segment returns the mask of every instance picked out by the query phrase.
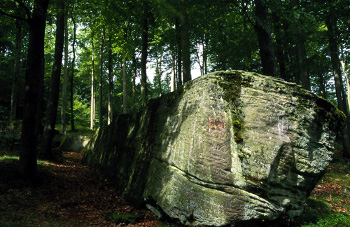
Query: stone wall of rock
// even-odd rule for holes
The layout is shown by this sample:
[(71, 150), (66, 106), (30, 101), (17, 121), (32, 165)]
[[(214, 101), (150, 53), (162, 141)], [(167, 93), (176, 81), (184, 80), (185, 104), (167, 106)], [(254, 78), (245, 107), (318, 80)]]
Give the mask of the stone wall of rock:
[(99, 169), (111, 178), (127, 199), (139, 204), (149, 200), (154, 201), (165, 214), (178, 220), (183, 224), (194, 225), (211, 225), (218, 226), (253, 220), (273, 220), (285, 215), (292, 218), (301, 214), (304, 202), (332, 159), (333, 145), (337, 133), (342, 127), (343, 114), (328, 102), (293, 84), (274, 78), (241, 71), (217, 72), (203, 76), (186, 84), (181, 92), (169, 94), (151, 101), (141, 113), (117, 116), (109, 126), (98, 131), (85, 150), (84, 162)]

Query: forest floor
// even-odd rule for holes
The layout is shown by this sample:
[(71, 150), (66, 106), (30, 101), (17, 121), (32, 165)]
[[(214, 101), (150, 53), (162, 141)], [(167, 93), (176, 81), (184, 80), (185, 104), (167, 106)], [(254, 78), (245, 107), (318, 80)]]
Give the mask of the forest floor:
[[(5, 155), (0, 153), (0, 226), (168, 226), (167, 222), (163, 224), (154, 214), (147, 210), (135, 208), (122, 199), (119, 193), (114, 189), (112, 184), (95, 170), (81, 164), (83, 153), (63, 152), (64, 162), (60, 163), (54, 163), (43, 161), (39, 161), (39, 171), (43, 179), (43, 184), (37, 187), (32, 187), (23, 183), (17, 174), (18, 157)], [(330, 165), (325, 175), (313, 191), (311, 195), (299, 226), (334, 226), (331, 224), (319, 225), (319, 223), (329, 221), (334, 224), (334, 220), (338, 218), (340, 223), (350, 221), (350, 162), (340, 158)]]
[(65, 161), (59, 164), (44, 161), (39, 163), (39, 171), (43, 179), (43, 184), (36, 187), (32, 187), (23, 183), (19, 178), (16, 172), (18, 161), (15, 157), (7, 156), (0, 157), (0, 226), (160, 226), (161, 224), (158, 218), (148, 210), (135, 208), (126, 203), (112, 185), (95, 170), (81, 164), (83, 153), (65, 152), (63, 154)]

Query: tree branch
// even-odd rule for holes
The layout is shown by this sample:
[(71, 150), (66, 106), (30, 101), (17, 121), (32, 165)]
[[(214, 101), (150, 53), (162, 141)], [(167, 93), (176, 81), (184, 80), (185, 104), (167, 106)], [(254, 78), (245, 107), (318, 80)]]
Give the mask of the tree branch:
[(31, 17), (31, 12), (27, 6), (20, 0), (13, 0), (18, 3), (20, 7), (22, 7), (25, 11), (28, 19), (29, 18)]
[(0, 14), (10, 17), (15, 19), (22, 20), (28, 22), (28, 19), (21, 17), (15, 15), (9, 14), (1, 10), (0, 9)]

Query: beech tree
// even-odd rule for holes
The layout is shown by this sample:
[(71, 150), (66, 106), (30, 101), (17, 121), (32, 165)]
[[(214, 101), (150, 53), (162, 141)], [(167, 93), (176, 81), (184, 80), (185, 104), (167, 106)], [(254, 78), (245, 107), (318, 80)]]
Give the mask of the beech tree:
[(347, 121), (342, 131), (343, 140), (344, 154), (346, 157), (350, 157), (350, 144), (349, 121), (349, 114), (347, 108), (343, 82), (342, 75), (340, 67), (339, 50), (337, 39), (337, 20), (334, 13), (334, 9), (332, 6), (329, 13), (326, 18), (326, 22), (328, 30), (329, 42), (329, 48), (333, 70), (335, 85), (336, 94), (338, 106), (339, 109), (344, 112), (347, 117)]
[(45, 154), (46, 158), (50, 159), (54, 159), (51, 148), (54, 135), (55, 128), (57, 115), (57, 111), (59, 95), (60, 82), (62, 63), (62, 57), (64, 42), (64, 25), (65, 9), (64, 0), (57, 0), (57, 7), (56, 32), (55, 51), (54, 62), (53, 66), (51, 79), (50, 84), (49, 98), (47, 103), (46, 114), (46, 123), (44, 127), (43, 141), (42, 145), (42, 149)]
[(67, 92), (68, 72), (68, 48), (69, 44), (68, 35), (68, 6), (67, 1), (65, 7), (64, 27), (64, 64), (63, 77), (62, 96), (61, 114), (62, 134), (66, 135), (66, 106)]
[(19, 166), (19, 172), (27, 179), (33, 182), (37, 182), (38, 178), (37, 171), (37, 144), (39, 131), (39, 127), (41, 119), (42, 97), (42, 88), (44, 76), (43, 68), (44, 52), (44, 44), (45, 28), (48, 4), (49, 4), (49, 0), (35, 0), (33, 12), (31, 12), (26, 6), (22, 5), (26, 12), (28, 25), (29, 25), (29, 38), (27, 60), (27, 65), (25, 78), (26, 90), (23, 114), (20, 155)]

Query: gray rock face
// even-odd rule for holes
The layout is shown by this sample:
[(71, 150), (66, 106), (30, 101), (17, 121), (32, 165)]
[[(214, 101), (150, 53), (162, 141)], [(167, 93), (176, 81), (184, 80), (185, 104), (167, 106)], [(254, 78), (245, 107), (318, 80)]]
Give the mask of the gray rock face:
[(85, 150), (84, 162), (101, 170), (115, 182), (126, 198), (136, 203), (140, 203), (146, 198), (151, 198), (167, 215), (189, 225), (211, 225), (218, 226), (253, 220), (273, 220), (284, 214), (292, 218), (301, 214), (304, 202), (332, 159), (332, 153), (336, 132), (340, 130), (343, 114), (331, 104), (302, 89), (298, 86), (278, 79), (241, 71), (210, 73), (186, 84), (182, 92), (167, 95), (152, 101), (142, 112), (130, 115), (120, 115), (106, 128), (98, 131)]

